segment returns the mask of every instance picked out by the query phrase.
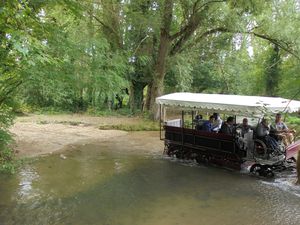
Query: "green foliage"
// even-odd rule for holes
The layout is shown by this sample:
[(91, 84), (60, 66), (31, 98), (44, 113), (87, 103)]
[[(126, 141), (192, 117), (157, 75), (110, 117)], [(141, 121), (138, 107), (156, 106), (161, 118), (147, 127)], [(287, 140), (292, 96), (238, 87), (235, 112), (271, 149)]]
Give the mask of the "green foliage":
[[(23, 111), (55, 111), (101, 113), (108, 113), (119, 108), (125, 107), (129, 114), (140, 111), (147, 106), (146, 101), (152, 96), (151, 87), (157, 73), (156, 66), (162, 61), (158, 57), (161, 42), (162, 26), (165, 18), (163, 7), (165, 0), (155, 1), (142, 0), (122, 1), (113, 0), (92, 2), (67, 0), (39, 1), (1, 1), (0, 29), (0, 103), (16, 101), (15, 108), (19, 107)], [(170, 29), (167, 40), (166, 65), (161, 76), (165, 87), (165, 92), (181, 91), (259, 95), (265, 95), (267, 90), (273, 92), (268, 94), (300, 99), (297, 93), (300, 85), (299, 72), (299, 33), (300, 27), (297, 0), (286, 1), (274, 0), (263, 1), (255, 0), (244, 1), (240, 0), (220, 1), (190, 0), (184, 1), (174, 0)], [(280, 55), (270, 51), (270, 43), (280, 47)], [(147, 94), (144, 87), (149, 87)]]
[(280, 80), (280, 72), (279, 70), (280, 66), (280, 62), (279, 47), (275, 45), (272, 49), (271, 47), (270, 55), (266, 63), (265, 68), (266, 66), (265, 77), (265, 81), (266, 93), (265, 91), (266, 96), (276, 96), (276, 94), (278, 91), (278, 87)]
[[(154, 78), (154, 67), (157, 57), (163, 15), (162, 6), (165, 1), (117, 1), (113, 0), (89, 2), (61, 1), (13, 1), (2, 3), (4, 9), (0, 26), (3, 31), (1, 41), (1, 59), (3, 63), (0, 69), (4, 72), (0, 77), (0, 84), (7, 87), (0, 89), (0, 98), (15, 95), (14, 90), (18, 89), (18, 100), (21, 106), (27, 105), (27, 109), (34, 108), (58, 109), (64, 111), (109, 111), (129, 103), (132, 112), (141, 110), (145, 100), (143, 89), (150, 85)], [(296, 53), (300, 45), (298, 36), (299, 18), (296, 7), (296, 1), (260, 1), (256, 0), (244, 1), (209, 2), (192, 0), (186, 1), (175, 0), (170, 35), (176, 35), (170, 43), (166, 71), (165, 92), (182, 91), (262, 95), (277, 83), (265, 82), (264, 73), (275, 74), (267, 70), (272, 62), (268, 49), (269, 44), (267, 40), (262, 41), (248, 33), (253, 31), (280, 41), (285, 47), (289, 42)], [(276, 68), (279, 77), (289, 77), (278, 84), (275, 92), (291, 98), (299, 87), (298, 67), (299, 63), (289, 52), (281, 51), (282, 61)], [(116, 95), (121, 96), (120, 100), (128, 98), (129, 93), (129, 101), (125, 101), (119, 106)], [(220, 29), (220, 32), (207, 32), (214, 29)], [(254, 53), (248, 54), (251, 47)]]
[(300, 89), (299, 91), (300, 83), (300, 75), (299, 70), (300, 72), (300, 66), (299, 61), (294, 58), (289, 57), (285, 59), (284, 59), (282, 63), (281, 69), (282, 73), (282, 79), (280, 84), (279, 85), (279, 94), (288, 98), (291, 98), (295, 100), (300, 100)]
[(178, 91), (186, 91), (190, 90), (193, 79), (192, 73), (193, 69), (193, 65), (194, 61), (190, 54), (182, 54), (175, 56), (169, 63), (173, 65), (170, 68), (169, 73), (172, 73), (174, 77), (174, 83), (172, 86)]
[(13, 118), (11, 110), (12, 109), (6, 106), (7, 105), (2, 105), (0, 109), (0, 172), (10, 172), (10, 173), (14, 172), (15, 166), (14, 168), (13, 157), (13, 152), (11, 148), (8, 146), (11, 144), (12, 140), (11, 136), (8, 130), (9, 126), (11, 126), (13, 122)]
[(300, 118), (298, 117), (292, 116), (287, 118), (287, 122), (290, 124), (300, 125)]
[(48, 27), (49, 33), (46, 44), (47, 48), (46, 52), (54, 61), (35, 63), (28, 67), (29, 78), (24, 84), (20, 94), (21, 99), (24, 103), (38, 107), (53, 107), (61, 110), (77, 112), (86, 110), (89, 106), (103, 105), (110, 98), (120, 91), (126, 84), (123, 77), (127, 67), (127, 63), (121, 52), (113, 53), (109, 44), (103, 36), (94, 32), (94, 24), (90, 24), (90, 18), (84, 17), (79, 19), (67, 12), (63, 6), (57, 6), (44, 9), (46, 21), (55, 21), (55, 24), (50, 23)]

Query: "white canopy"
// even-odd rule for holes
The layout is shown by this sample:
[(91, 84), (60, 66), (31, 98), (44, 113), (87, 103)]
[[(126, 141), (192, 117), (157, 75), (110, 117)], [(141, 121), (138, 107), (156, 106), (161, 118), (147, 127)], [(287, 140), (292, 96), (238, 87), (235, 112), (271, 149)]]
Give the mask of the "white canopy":
[(270, 113), (296, 112), (300, 110), (300, 101), (297, 101), (276, 97), (246, 96), (238, 95), (210, 94), (194, 93), (173, 93), (156, 98), (156, 103), (166, 107), (182, 108), (186, 108), (198, 110), (212, 111), (222, 113), (230, 113), (240, 115), (253, 115), (260, 116), (272, 112)]

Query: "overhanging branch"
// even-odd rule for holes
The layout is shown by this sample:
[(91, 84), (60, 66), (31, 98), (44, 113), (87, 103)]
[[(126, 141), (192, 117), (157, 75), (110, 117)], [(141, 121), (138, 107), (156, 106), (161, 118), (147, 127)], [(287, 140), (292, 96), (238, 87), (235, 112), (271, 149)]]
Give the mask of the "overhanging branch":
[(227, 0), (219, 0), (209, 1), (205, 3), (198, 7), (200, 0), (197, 0), (194, 4), (192, 9), (192, 13), (189, 18), (187, 23), (181, 27), (180, 31), (177, 32), (170, 36), (170, 39), (173, 40), (181, 36), (182, 36), (189, 30), (193, 27), (198, 26), (200, 23), (200, 21), (195, 21), (196, 19), (196, 14), (200, 13), (199, 12), (210, 4), (215, 3), (225, 2)]
[[(198, 43), (201, 39), (209, 35), (220, 32), (228, 32), (230, 31), (226, 28), (222, 27), (217, 27), (219, 28), (215, 28), (207, 31), (203, 33), (199, 36), (198, 36), (194, 42), (194, 43)], [(179, 41), (173, 45), (173, 47), (170, 52), (171, 55), (175, 55), (177, 53), (182, 51), (183, 49), (183, 41)]]
[[(289, 45), (288, 43), (281, 40), (278, 40), (274, 38), (271, 38), (270, 36), (262, 34), (259, 34), (255, 32), (247, 32), (245, 33), (251, 34), (262, 39), (267, 40), (272, 43), (276, 45), (280, 48), (289, 53), (298, 59), (300, 59), (299, 55), (298, 55), (290, 49), (289, 49), (288, 45)], [(285, 45), (287, 46), (284, 46)]]
[[(218, 32), (227, 33), (237, 34), (238, 33), (243, 34), (247, 34), (254, 35), (254, 36), (268, 41), (278, 46), (278, 47), (292, 55), (299, 60), (300, 60), (300, 56), (293, 51), (289, 46), (290, 45), (289, 43), (279, 39), (273, 38), (265, 34), (260, 34), (256, 32), (252, 31), (244, 32), (231, 30), (227, 28), (223, 27), (219, 27), (207, 31), (203, 33), (199, 36), (196, 39), (193, 43), (193, 45), (197, 43), (202, 39), (205, 37)], [(182, 47), (183, 46), (176, 46), (177, 42), (173, 47), (171, 51), (171, 55), (175, 55), (175, 54), (184, 50)], [(191, 47), (191, 45), (188, 46)]]
[[(119, 40), (119, 35), (117, 31), (103, 22), (103, 21), (96, 16), (94, 15), (92, 11), (88, 10), (90, 14), (92, 17), (93, 18), (106, 29), (114, 35), (117, 39), (118, 40)], [(120, 48), (122, 48), (122, 44), (118, 41), (119, 42), (117, 43)]]

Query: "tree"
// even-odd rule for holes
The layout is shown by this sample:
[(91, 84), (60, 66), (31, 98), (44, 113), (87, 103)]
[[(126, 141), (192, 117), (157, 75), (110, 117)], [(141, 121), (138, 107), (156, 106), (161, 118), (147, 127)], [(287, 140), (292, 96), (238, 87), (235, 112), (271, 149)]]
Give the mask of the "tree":
[(270, 57), (267, 61), (265, 74), (265, 78), (266, 86), (265, 84), (266, 90), (266, 96), (276, 96), (277, 92), (278, 92), (278, 88), (280, 80), (280, 73), (279, 69), (280, 65), (280, 59), (279, 48), (277, 45), (273, 45), (270, 52)]
[(81, 11), (78, 15), (71, 12), (62, 5), (57, 5), (43, 8), (44, 14), (43, 19), (46, 21), (54, 21), (54, 24), (50, 24), (47, 28), (48, 34), (45, 40), (46, 52), (51, 58), (55, 59), (55, 66), (51, 63), (36, 63), (28, 69), (32, 75), (30, 80), (26, 81), (22, 88), (23, 92), (21, 94), (27, 103), (41, 107), (53, 107), (74, 111), (85, 111), (89, 107), (92, 109), (96, 108), (107, 107), (105, 104), (111, 103), (114, 99), (116, 93), (120, 93), (122, 88), (127, 85), (124, 79), (124, 72), (127, 68), (127, 63), (122, 55), (112, 50), (112, 47), (102, 34), (97, 31), (94, 17), (87, 13), (87, 11)]
[[(41, 54), (41, 48), (37, 42), (37, 38), (32, 34), (32, 30), (29, 29), (30, 27), (39, 24), (36, 22), (35, 9), (25, 1), (17, 1), (14, 0), (10, 1), (0, 1), (0, 7), (1, 11), (0, 18), (0, 112), (1, 116), (0, 123), (0, 171), (13, 171), (13, 166), (11, 163), (12, 157), (12, 151), (7, 147), (11, 139), (8, 130), (9, 126), (12, 124), (13, 118), (10, 107), (8, 105), (16, 89), (22, 84), (24, 76), (23, 70), (28, 63), (25, 59), (30, 56)], [(32, 52), (28, 50), (32, 48)]]

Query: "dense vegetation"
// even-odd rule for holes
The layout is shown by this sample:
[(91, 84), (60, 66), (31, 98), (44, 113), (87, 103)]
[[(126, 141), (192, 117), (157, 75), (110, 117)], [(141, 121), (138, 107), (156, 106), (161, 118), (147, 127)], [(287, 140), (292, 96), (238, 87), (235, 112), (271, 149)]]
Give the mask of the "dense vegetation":
[(12, 121), (12, 112), (44, 109), (58, 111), (83, 112), (96, 113), (100, 111), (109, 111), (124, 108), (129, 113), (148, 111), (154, 116), (157, 110), (154, 101), (156, 97), (163, 93), (178, 91), (256, 95), (280, 96), (299, 99), (300, 71), (299, 57), (300, 41), (300, 6), (297, 0), (178, 0), (85, 0), (81, 1), (71, 0), (12, 0), (0, 2), (0, 111), (1, 115), (0, 128), (0, 159), (11, 158), (6, 147), (10, 139), (7, 130)]

